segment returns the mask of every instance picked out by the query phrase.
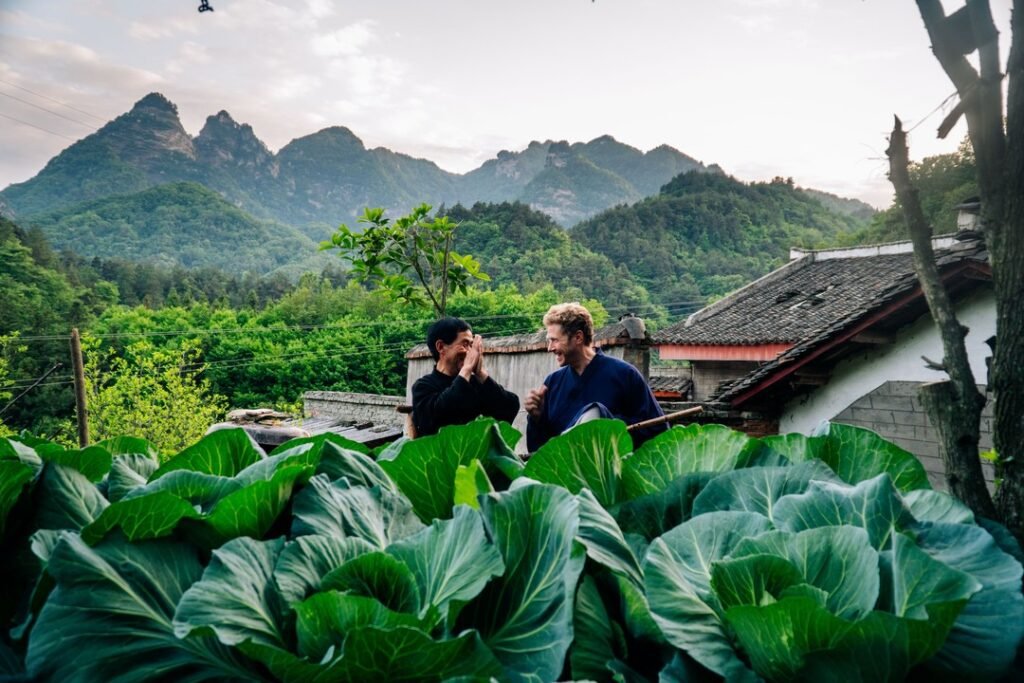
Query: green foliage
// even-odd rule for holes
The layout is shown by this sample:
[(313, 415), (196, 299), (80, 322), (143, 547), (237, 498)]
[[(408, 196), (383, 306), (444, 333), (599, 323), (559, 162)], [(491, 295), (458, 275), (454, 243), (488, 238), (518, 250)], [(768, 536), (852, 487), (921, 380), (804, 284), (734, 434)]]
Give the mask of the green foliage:
[[(45, 374), (58, 361), (68, 365), (68, 348), (66, 338), (72, 327), (80, 326), (105, 307), (116, 301), (116, 293), (108, 286), (87, 287), (74, 282), (57, 268), (57, 258), (39, 233), (28, 232), (0, 217), (0, 289), (5, 297), (0, 309), (0, 337), (17, 331), (22, 338), (37, 335), (63, 335), (64, 339), (33, 341), (25, 351), (8, 356), (9, 379), (23, 385)], [(18, 428), (28, 426), (40, 415), (65, 416), (73, 409), (73, 396), (67, 388), (47, 382), (20, 398), (4, 416), (5, 420)]]
[(842, 232), (851, 231), (863, 223), (860, 219), (831, 211), (815, 199), (781, 179), (768, 183), (743, 183), (729, 176), (691, 171), (673, 178), (658, 194), (628, 206), (617, 206), (574, 227), (572, 237), (580, 244), (624, 267), (660, 302), (701, 301), (709, 297), (723, 295), (786, 262), (790, 246), (821, 247)]
[[(303, 681), (581, 680), (807, 680), (997, 679), (1007, 673), (1024, 633), (1023, 569), (997, 525), (979, 526), (943, 493), (895, 486), (904, 464), (892, 455), (853, 466), (880, 443), (829, 431), (818, 437), (756, 440), (715, 426), (672, 429), (674, 437), (634, 455), (620, 422), (595, 420), (556, 438), (547, 459), (524, 467), (506, 446), (518, 434), (485, 419), (432, 437), (396, 442), (377, 461), (333, 436), (295, 440), (265, 457), (240, 429), (209, 434), (158, 468), (149, 443), (124, 437), (75, 452), (38, 439), (0, 440), (0, 510), (4, 527), (4, 667), (34, 679), (142, 681), (157, 675), (190, 680)], [(641, 477), (655, 490), (624, 486), (635, 459), (659, 477)], [(455, 503), (459, 481), (467, 471), (477, 491), (473, 506)], [(644, 519), (662, 528), (638, 536), (629, 529), (651, 528)]]
[(552, 285), (570, 299), (592, 298), (620, 310), (632, 309), (646, 315), (655, 313), (646, 290), (623, 264), (617, 264), (604, 255), (595, 253), (578, 241), (546, 214), (532, 209), (526, 204), (516, 202), (496, 204), (476, 203), (470, 209), (458, 204), (446, 210), (445, 215), (460, 224), (454, 240), (458, 249), (470, 249), (482, 263), (486, 263), (494, 284), (514, 285), (526, 294)]
[(295, 228), (255, 218), (227, 201), (217, 193), (197, 183), (171, 183), (150, 188), (134, 194), (120, 194), (32, 216), (32, 224), (39, 227), (58, 248), (66, 248), (86, 257), (116, 258), (155, 263), (164, 267), (183, 266), (187, 268), (211, 266), (236, 274), (248, 272), (264, 274), (297, 261), (305, 261), (308, 266), (323, 265), (300, 255), (314, 253), (314, 243)]
[[(966, 199), (979, 196), (973, 150), (966, 136), (961, 142), (956, 152), (928, 157), (919, 162), (911, 163), (909, 169), (911, 180), (918, 192), (924, 217), (936, 235), (955, 232), (957, 228), (957, 212), (954, 208)], [(841, 243), (848, 245), (906, 240), (908, 236), (902, 207), (895, 198), (890, 207), (874, 216), (869, 225), (841, 236)]]
[[(9, 335), (0, 335), (0, 410), (6, 408), (8, 403), (15, 395), (15, 390), (8, 388), (13, 385), (9, 385), (10, 358), (15, 352), (22, 353), (26, 350), (26, 346), (16, 346), (17, 332)], [(6, 426), (0, 412), (0, 437), (10, 436), (14, 433), (10, 428)], [(16, 389), (19, 394), (21, 389)]]
[(437, 318), (445, 317), (450, 292), (459, 291), (465, 295), (470, 278), (487, 281), (491, 277), (480, 270), (480, 263), (470, 255), (463, 255), (453, 250), (454, 233), (458, 225), (444, 216), (429, 219), (430, 205), (423, 204), (393, 222), (384, 216), (384, 209), (368, 207), (359, 221), (364, 226), (362, 232), (355, 232), (343, 223), (321, 249), (337, 249), (341, 257), (351, 263), (353, 275), (361, 282), (371, 282), (379, 286), (395, 300), (415, 306), (431, 306)]
[(177, 350), (155, 348), (152, 342), (145, 340), (133, 342), (119, 355), (102, 351), (96, 341), (86, 338), (84, 346), (86, 385), (86, 400), (89, 412), (90, 437), (101, 440), (125, 434), (140, 436), (156, 444), (163, 453), (172, 453), (199, 439), (210, 425), (223, 419), (227, 405), (226, 398), (213, 393), (209, 379), (198, 377), (205, 367), (198, 361), (200, 349), (197, 341), (185, 340)]

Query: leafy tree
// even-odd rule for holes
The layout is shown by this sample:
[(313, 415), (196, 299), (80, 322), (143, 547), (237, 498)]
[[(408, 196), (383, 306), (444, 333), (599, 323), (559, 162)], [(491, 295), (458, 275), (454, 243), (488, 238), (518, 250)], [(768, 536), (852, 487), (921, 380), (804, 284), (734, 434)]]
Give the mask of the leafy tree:
[(482, 262), (487, 263), (492, 285), (511, 284), (527, 295), (550, 284), (562, 293), (574, 287), (584, 293), (581, 298), (593, 298), (621, 310), (628, 308), (649, 313), (653, 308), (647, 291), (624, 265), (617, 265), (605, 255), (595, 253), (577, 240), (547, 215), (519, 202), (496, 204), (475, 203), (470, 209), (457, 204), (443, 214), (460, 224), (454, 245), (460, 249), (471, 245), (474, 255)]
[(785, 262), (790, 246), (820, 247), (834, 240), (840, 234), (858, 229), (864, 221), (847, 214), (836, 213), (782, 178), (769, 183), (744, 183), (725, 175), (691, 172), (676, 176), (655, 195), (629, 206), (617, 206), (577, 225), (571, 233), (574, 241), (624, 267), (645, 287), (655, 301), (669, 303), (685, 302), (697, 305), (711, 297), (725, 295), (739, 283), (751, 281)]
[(178, 349), (158, 349), (148, 340), (134, 342), (125, 349), (123, 355), (101, 350), (96, 340), (86, 337), (83, 351), (86, 361), (86, 397), (89, 413), (91, 439), (97, 442), (126, 434), (144, 438), (157, 445), (163, 453), (175, 453), (202, 437), (210, 425), (223, 419), (227, 404), (225, 397), (212, 393), (210, 380), (198, 377), (205, 367), (199, 362), (200, 346), (195, 340), (184, 340)]
[(359, 281), (376, 283), (396, 300), (418, 306), (431, 306), (438, 319), (446, 314), (449, 292), (456, 290), (465, 293), (469, 279), (490, 280), (489, 276), (480, 270), (480, 263), (469, 255), (461, 255), (452, 249), (455, 231), (458, 226), (446, 217), (429, 218), (430, 206), (424, 203), (407, 215), (392, 221), (384, 216), (384, 209), (369, 207), (358, 221), (366, 227), (359, 233), (342, 224), (321, 249), (338, 249), (342, 258), (351, 262), (353, 273)]
[[(924, 217), (936, 234), (947, 234), (956, 231), (956, 212), (952, 208), (966, 199), (978, 195), (975, 165), (969, 138), (965, 137), (955, 152), (927, 157), (921, 161), (910, 163), (908, 170), (912, 182), (918, 190)], [(902, 205), (897, 197), (889, 208), (875, 215), (868, 226), (841, 236), (840, 241), (845, 245), (887, 242), (906, 239), (906, 226)]]
[[(1024, 276), (1024, 143), (1020, 134), (1024, 127), (1024, 28), (1020, 25), (1024, 4), (1014, 1), (1009, 62), (1004, 74), (1008, 81), (1007, 102), (1004, 108), (998, 37), (988, 0), (972, 0), (948, 18), (939, 0), (916, 0), (937, 60), (956, 88), (960, 101), (938, 130), (942, 136), (961, 115), (966, 118), (981, 199), (982, 230), (989, 253), (996, 304), (997, 338), (988, 381), (995, 396), (993, 435), (1001, 484), (992, 498), (984, 485), (977, 450), (980, 414), (985, 398), (978, 393), (963, 345), (967, 329), (958, 323), (947, 295), (940, 282), (931, 249), (931, 230), (907, 172), (906, 139), (898, 118), (889, 142), (890, 176), (902, 204), (915, 252), (915, 265), (933, 315), (943, 339), (949, 382), (928, 384), (921, 395), (943, 440), (947, 478), (952, 491), (980, 515), (998, 517), (1020, 540), (1024, 540), (1024, 400)], [(978, 51), (977, 69), (964, 55)]]
[[(0, 335), (0, 410), (4, 409), (18, 390), (6, 389), (5, 386), (9, 386), (9, 375), (10, 361), (8, 356), (12, 352), (23, 353), (26, 347), (22, 346), (15, 346), (18, 334), (14, 333), (9, 335)], [(8, 436), (14, 433), (3, 421), (2, 413), (0, 413), (0, 437)]]

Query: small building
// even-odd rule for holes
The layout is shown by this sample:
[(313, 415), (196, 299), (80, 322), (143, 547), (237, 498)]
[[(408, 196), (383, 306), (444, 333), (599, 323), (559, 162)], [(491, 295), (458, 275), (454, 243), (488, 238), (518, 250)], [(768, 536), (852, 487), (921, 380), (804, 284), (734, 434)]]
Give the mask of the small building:
[[(689, 317), (686, 321), (655, 333), (653, 341), (663, 358), (691, 361), (694, 399), (728, 411), (754, 413), (777, 421), (779, 432), (810, 432), (827, 419), (867, 427), (920, 457), (934, 485), (944, 486), (938, 436), (921, 407), (916, 388), (922, 383), (946, 378), (944, 373), (930, 369), (923, 357), (939, 362), (944, 354), (939, 333), (933, 322), (913, 268), (911, 243), (901, 242), (884, 245), (813, 251), (793, 250), (791, 262)], [(947, 236), (932, 240), (941, 276), (961, 322), (971, 330), (965, 342), (974, 373), (983, 390), (987, 380), (988, 341), (995, 333), (995, 309), (987, 251), (981, 241)], [(990, 449), (991, 399), (982, 423), (982, 449)]]

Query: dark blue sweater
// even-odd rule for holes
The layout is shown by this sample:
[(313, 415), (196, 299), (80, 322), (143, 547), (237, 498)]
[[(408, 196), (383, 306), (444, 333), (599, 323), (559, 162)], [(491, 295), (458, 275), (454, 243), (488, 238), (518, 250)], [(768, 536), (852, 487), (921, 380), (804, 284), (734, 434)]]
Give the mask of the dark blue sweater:
[[(542, 413), (538, 420), (529, 415), (527, 427), (527, 447), (530, 452), (534, 452), (550, 439), (567, 429), (582, 408), (591, 403), (601, 403), (617, 418), (631, 424), (664, 415), (643, 376), (629, 363), (604, 354), (599, 350), (580, 376), (569, 366), (563, 367), (549, 375), (544, 382), (547, 387)], [(648, 439), (665, 430), (665, 424), (630, 433), (636, 447)]]

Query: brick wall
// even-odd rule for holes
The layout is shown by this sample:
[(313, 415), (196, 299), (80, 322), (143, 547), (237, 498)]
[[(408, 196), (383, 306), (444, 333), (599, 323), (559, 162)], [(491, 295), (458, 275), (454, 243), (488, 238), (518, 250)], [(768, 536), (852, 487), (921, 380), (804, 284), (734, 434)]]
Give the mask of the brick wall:
[[(919, 382), (899, 381), (888, 381), (859, 399), (835, 416), (831, 421), (868, 428), (917, 456), (924, 466), (933, 487), (945, 490), (944, 469), (939, 452), (939, 439), (935, 428), (931, 425), (918, 397)], [(979, 448), (983, 451), (992, 449), (992, 404), (990, 396), (982, 414)], [(990, 463), (983, 461), (983, 468), (987, 480), (991, 486), (994, 473)]]
[(357, 423), (371, 422), (376, 425), (387, 425), (403, 428), (405, 424), (405, 416), (397, 412), (397, 406), (406, 402), (404, 397), (346, 392), (314, 391), (303, 394), (304, 412), (307, 417), (335, 417)]

